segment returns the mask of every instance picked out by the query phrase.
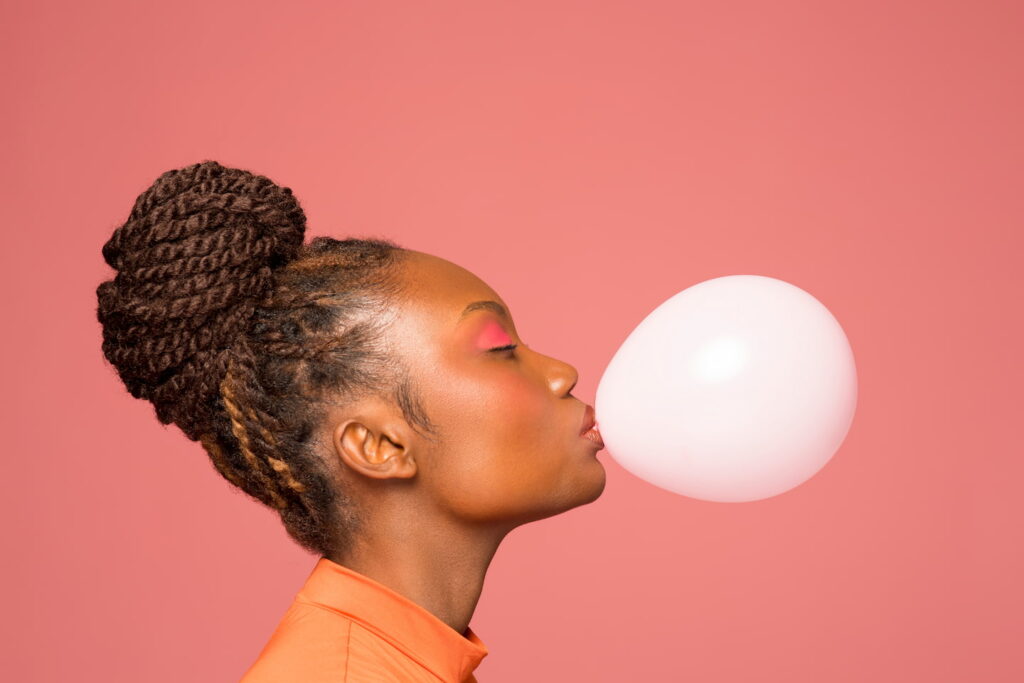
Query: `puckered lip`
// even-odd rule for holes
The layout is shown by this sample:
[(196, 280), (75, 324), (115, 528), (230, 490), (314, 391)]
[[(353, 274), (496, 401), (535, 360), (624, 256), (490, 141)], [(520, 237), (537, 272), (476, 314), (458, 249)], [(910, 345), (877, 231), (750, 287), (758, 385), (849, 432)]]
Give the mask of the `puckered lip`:
[(588, 404), (585, 407), (583, 418), (582, 426), (579, 433), (581, 435), (585, 433), (595, 426), (596, 420), (594, 408)]

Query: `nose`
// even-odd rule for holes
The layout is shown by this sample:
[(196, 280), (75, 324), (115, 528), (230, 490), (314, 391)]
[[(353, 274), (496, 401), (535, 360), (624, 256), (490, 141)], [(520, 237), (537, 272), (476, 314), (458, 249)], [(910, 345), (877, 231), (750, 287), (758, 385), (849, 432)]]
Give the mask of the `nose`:
[(578, 382), (578, 372), (573, 366), (567, 363), (553, 358), (549, 358), (549, 367), (547, 370), (548, 383), (552, 391), (559, 396), (569, 396), (572, 390)]

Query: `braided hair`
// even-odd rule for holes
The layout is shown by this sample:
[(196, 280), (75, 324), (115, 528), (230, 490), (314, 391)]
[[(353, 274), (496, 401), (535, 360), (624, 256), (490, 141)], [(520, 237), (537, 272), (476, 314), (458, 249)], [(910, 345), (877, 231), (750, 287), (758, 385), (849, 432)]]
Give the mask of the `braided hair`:
[(390, 240), (318, 237), (303, 245), (306, 218), (292, 191), (260, 175), (206, 161), (163, 173), (136, 200), (128, 218), (102, 247), (103, 258), (118, 274), (97, 287), (97, 316), (103, 328), (102, 350), (132, 396), (151, 401), (161, 424), (176, 424), (191, 441), (200, 441), (218, 472), (233, 485), (279, 513), (288, 534), (305, 549), (324, 556), (352, 542), (364, 519), (316, 449), (314, 435), (328, 404), (338, 404), (371, 393), (388, 393), (412, 427), (428, 438), (437, 432), (423, 411), (406, 373), (384, 348), (381, 333), (401, 287), (395, 271), (404, 249)]

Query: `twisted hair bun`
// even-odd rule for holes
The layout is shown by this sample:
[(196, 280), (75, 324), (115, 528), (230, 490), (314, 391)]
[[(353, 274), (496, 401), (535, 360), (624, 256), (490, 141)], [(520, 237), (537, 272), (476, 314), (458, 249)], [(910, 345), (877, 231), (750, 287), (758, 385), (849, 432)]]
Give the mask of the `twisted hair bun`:
[(151, 401), (162, 424), (176, 423), (192, 441), (211, 430), (221, 382), (227, 372), (230, 349), (249, 324), (258, 305), (274, 288), (274, 270), (293, 259), (302, 247), (307, 219), (289, 187), (280, 187), (266, 177), (207, 161), (164, 173), (136, 199), (128, 219), (101, 249), (105, 260), (118, 274), (97, 287), (97, 316), (103, 327), (103, 352), (133, 396)]
[(357, 538), (364, 520), (360, 506), (337, 481), (330, 459), (323, 458), (316, 435), (329, 405), (339, 405), (370, 392), (391, 399), (425, 436), (436, 439), (437, 430), (426, 414), (407, 371), (390, 352), (382, 335), (397, 301), (407, 286), (400, 267), (406, 250), (387, 239), (318, 237), (303, 245), (306, 218), (291, 190), (253, 173), (208, 161), (165, 173), (137, 198), (129, 217), (102, 248), (103, 258), (118, 274), (97, 287), (97, 316), (103, 327), (103, 352), (133, 396), (151, 401), (162, 424), (176, 423), (188, 438), (201, 443), (219, 474), (252, 498), (278, 511), (289, 535), (305, 548), (322, 555), (341, 552)]

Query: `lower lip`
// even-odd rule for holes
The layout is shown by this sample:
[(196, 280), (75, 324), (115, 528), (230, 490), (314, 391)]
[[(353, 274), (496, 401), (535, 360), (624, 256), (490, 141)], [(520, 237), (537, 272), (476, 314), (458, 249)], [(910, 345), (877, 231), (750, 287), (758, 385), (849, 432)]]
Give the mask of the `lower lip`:
[(581, 437), (592, 442), (600, 448), (604, 448), (605, 446), (600, 434), (596, 428), (592, 428), (581, 434)]

